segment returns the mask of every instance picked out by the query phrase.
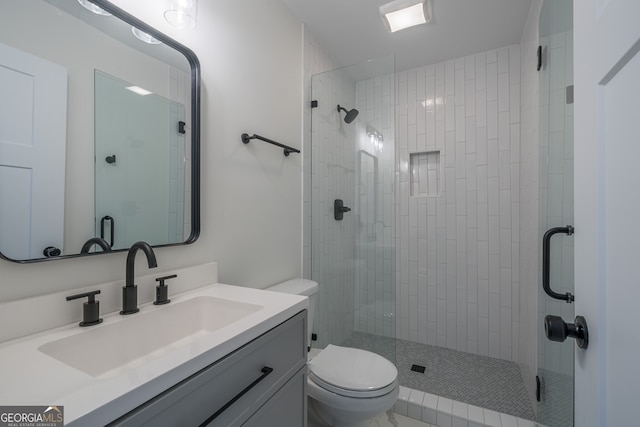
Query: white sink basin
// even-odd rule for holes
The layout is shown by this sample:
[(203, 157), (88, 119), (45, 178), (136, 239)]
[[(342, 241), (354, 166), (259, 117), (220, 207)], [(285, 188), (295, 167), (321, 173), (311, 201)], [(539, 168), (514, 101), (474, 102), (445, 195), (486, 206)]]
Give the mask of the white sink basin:
[(81, 333), (49, 342), (38, 347), (39, 351), (96, 378), (115, 370), (120, 371), (143, 363), (148, 356), (159, 356), (182, 346), (194, 345), (194, 337), (212, 332), (226, 326), (262, 309), (261, 305), (247, 303), (210, 296), (201, 296), (184, 301), (158, 307), (152, 311), (125, 316), (117, 322), (90, 327)]
[[(160, 391), (167, 390), (260, 336), (308, 307), (308, 298), (218, 283), (171, 295), (171, 304), (159, 306), (148, 303), (140, 305), (141, 312), (126, 316), (118, 315), (120, 287), (112, 283), (103, 285), (102, 302), (104, 323), (86, 328), (78, 327), (77, 319), (72, 323), (0, 343), (0, 360), (7, 369), (0, 369), (0, 401), (4, 405), (22, 405), (26, 402), (54, 402), (65, 407), (65, 426), (107, 425), (113, 421), (114, 414), (125, 414), (157, 396)], [(65, 304), (66, 291), (51, 295), (50, 301)], [(190, 267), (176, 272), (183, 279), (193, 275)], [(29, 298), (19, 311), (28, 313), (34, 302)], [(45, 319), (52, 309), (46, 305), (38, 312)], [(0, 304), (0, 321), (12, 318), (4, 316), (6, 305)]]

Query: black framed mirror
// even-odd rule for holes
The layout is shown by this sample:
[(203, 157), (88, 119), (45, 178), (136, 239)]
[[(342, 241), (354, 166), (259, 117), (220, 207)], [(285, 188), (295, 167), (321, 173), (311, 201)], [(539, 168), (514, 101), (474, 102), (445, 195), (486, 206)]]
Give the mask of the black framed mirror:
[[(0, 98), (7, 100), (0, 109), (0, 259), (24, 263), (91, 255), (127, 250), (134, 241), (144, 240), (156, 248), (193, 243), (200, 233), (200, 67), (198, 59), (191, 50), (105, 0), (0, 0)], [(81, 4), (99, 7), (93, 12)]]

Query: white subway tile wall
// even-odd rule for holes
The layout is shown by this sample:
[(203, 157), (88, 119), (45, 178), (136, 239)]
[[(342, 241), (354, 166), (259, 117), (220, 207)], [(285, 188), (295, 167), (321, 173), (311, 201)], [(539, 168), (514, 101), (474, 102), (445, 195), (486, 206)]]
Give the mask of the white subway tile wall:
[[(396, 73), (396, 152), (399, 174), (397, 186), (397, 314), (396, 333), (399, 338), (510, 360), (517, 358), (519, 315), (519, 256), (520, 168), (520, 46), (511, 46), (441, 63)], [(438, 152), (440, 170), (437, 175), (438, 193), (437, 197), (421, 197), (430, 189), (433, 172), (422, 180), (422, 166), (414, 164), (427, 151)]]

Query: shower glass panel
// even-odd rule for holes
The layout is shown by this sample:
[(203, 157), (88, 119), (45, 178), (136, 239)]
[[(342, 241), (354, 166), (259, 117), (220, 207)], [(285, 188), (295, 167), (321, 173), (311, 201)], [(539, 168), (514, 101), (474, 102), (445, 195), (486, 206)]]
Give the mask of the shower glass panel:
[[(549, 228), (573, 225), (574, 188), (573, 181), (573, 24), (572, 20), (573, 0), (546, 0), (543, 5), (540, 17), (539, 30), (542, 59), (539, 94), (540, 116), (540, 156), (539, 239), (541, 246), (543, 233)], [(570, 339), (562, 343), (550, 341), (545, 337), (543, 323), (545, 315), (561, 316), (565, 322), (573, 323), (575, 305), (548, 297), (540, 285), (539, 300), (538, 377), (540, 381), (540, 399), (538, 403), (538, 422), (549, 427), (573, 425), (574, 391), (574, 359), (575, 341)], [(556, 292), (563, 294), (574, 291), (574, 241), (572, 237), (562, 233), (553, 237), (550, 242), (550, 287)]]
[[(395, 169), (395, 120), (394, 105), (395, 97), (394, 58), (390, 57), (318, 74), (312, 76), (312, 99), (318, 103), (312, 110), (311, 159), (311, 278), (319, 283), (318, 309), (314, 331), (318, 336), (312, 347), (323, 348), (330, 344), (347, 346), (362, 340), (376, 343), (370, 349), (395, 362), (395, 226), (394, 191)], [(334, 205), (335, 200), (342, 200), (344, 205), (342, 220), (335, 220)]]

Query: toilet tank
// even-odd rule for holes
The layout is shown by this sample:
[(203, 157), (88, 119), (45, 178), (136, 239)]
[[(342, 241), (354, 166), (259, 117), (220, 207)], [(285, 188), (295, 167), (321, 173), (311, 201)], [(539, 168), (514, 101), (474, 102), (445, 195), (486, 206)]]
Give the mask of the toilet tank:
[(267, 288), (265, 290), (270, 291), (305, 296), (309, 296), (309, 301), (307, 325), (307, 332), (308, 338), (307, 342), (309, 347), (311, 347), (311, 339), (315, 315), (318, 288), (318, 283), (311, 280), (300, 278), (294, 278)]

